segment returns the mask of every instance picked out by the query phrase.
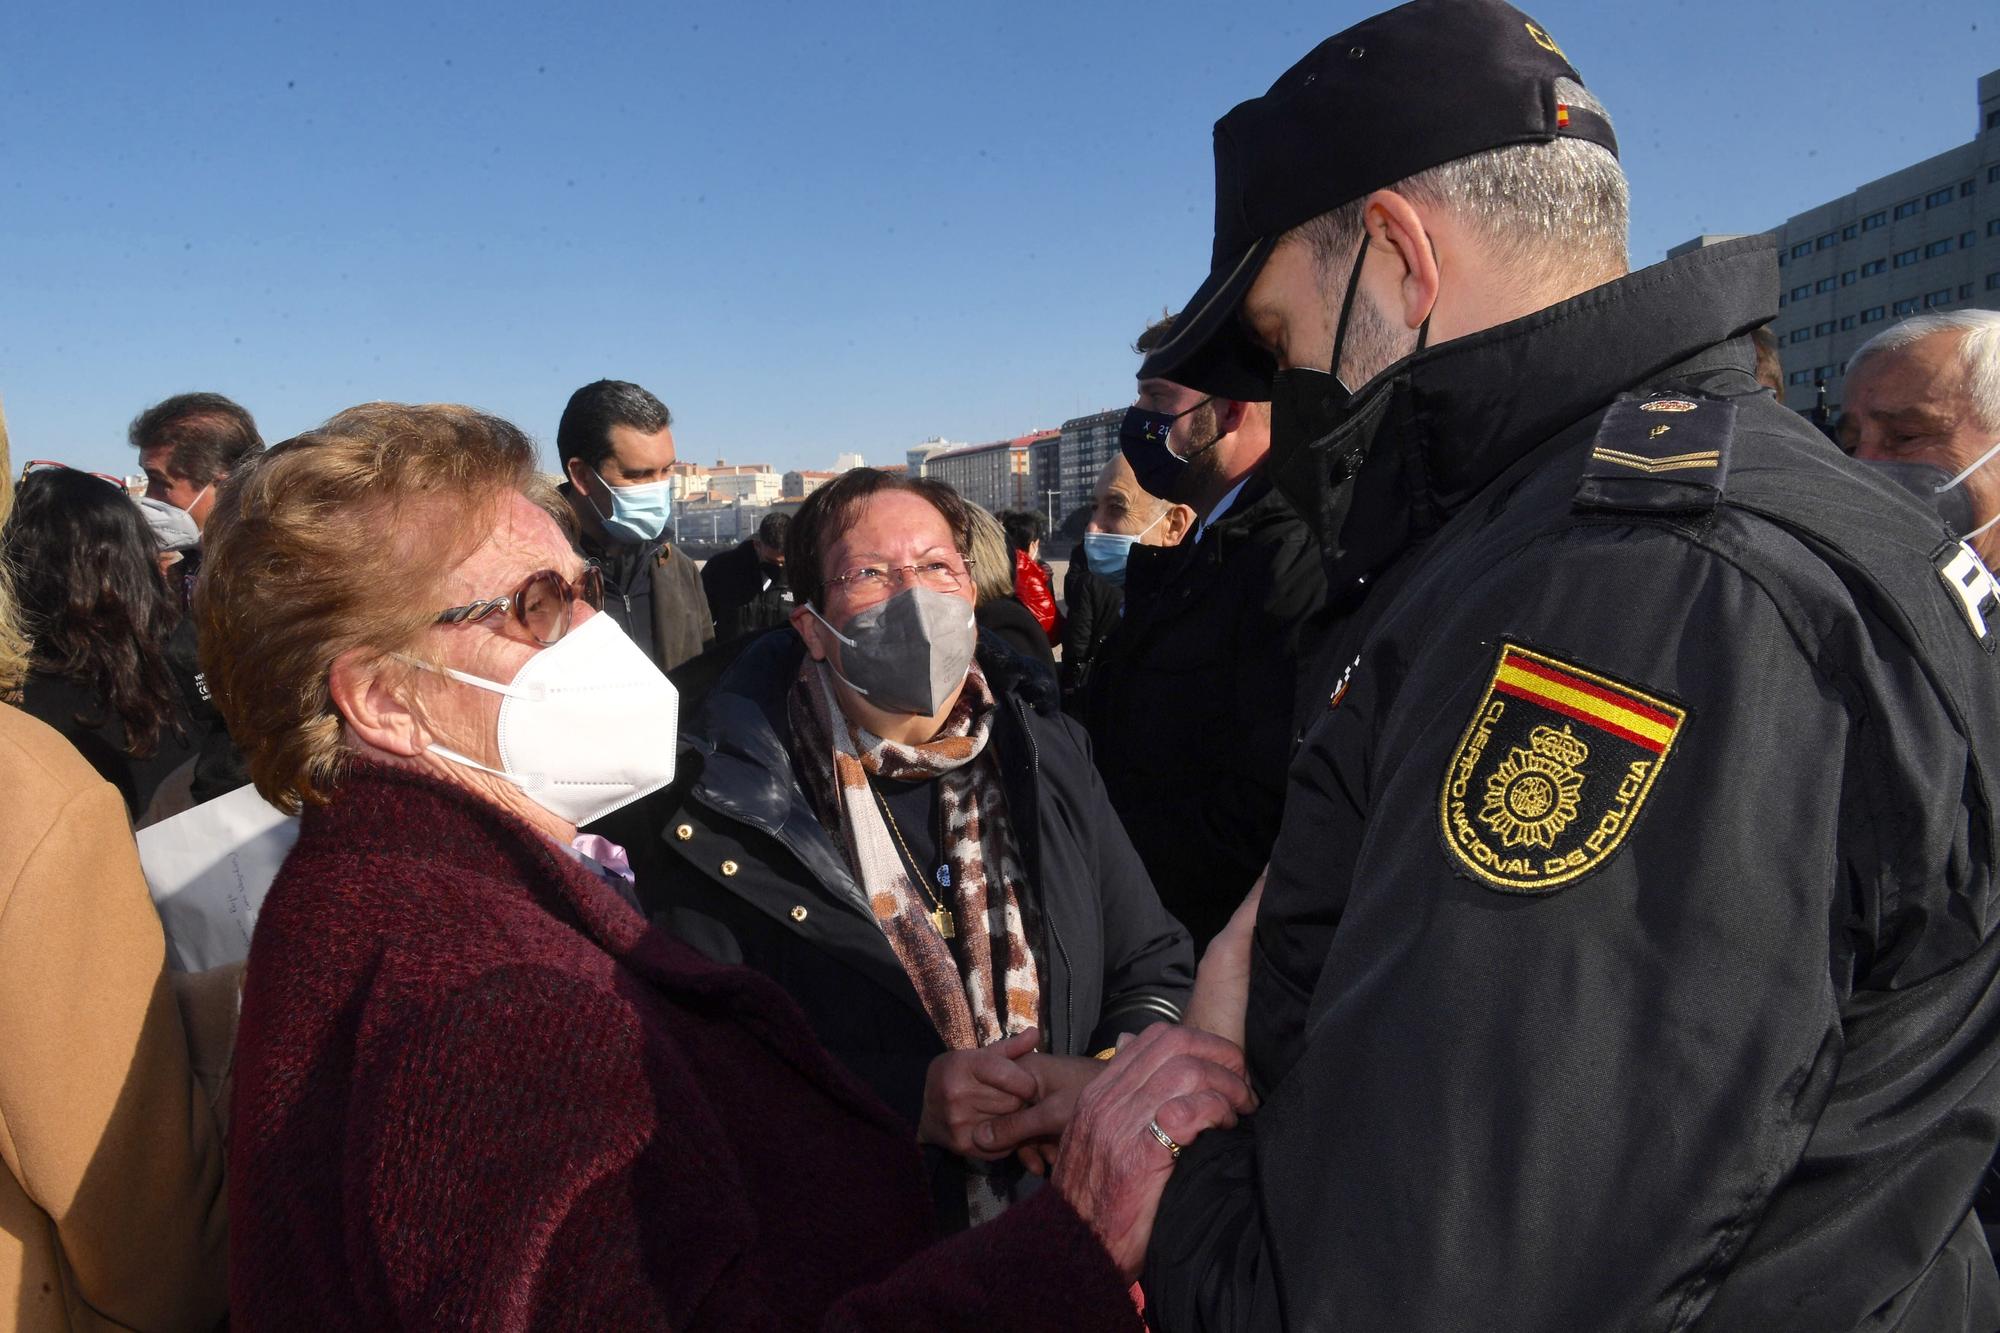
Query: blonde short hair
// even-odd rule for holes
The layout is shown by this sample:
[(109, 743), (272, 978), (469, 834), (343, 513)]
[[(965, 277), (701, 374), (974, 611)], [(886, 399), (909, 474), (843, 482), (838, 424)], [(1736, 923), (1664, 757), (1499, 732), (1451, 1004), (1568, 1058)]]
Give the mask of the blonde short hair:
[(1014, 561), (1003, 527), (995, 516), (981, 506), (967, 502), (971, 518), (968, 556), (971, 562), (977, 603), (982, 605), (1014, 595)]
[(315, 430), (278, 445), (228, 477), (204, 531), (204, 567), (195, 596), (205, 679), (262, 796), (289, 811), (328, 801), (349, 759), (328, 681), (332, 663), (355, 649), (378, 659), (417, 649), (442, 604), (444, 580), (483, 540), (509, 495), (523, 492), (535, 474), (536, 446), (507, 421), (462, 406), (370, 403), (343, 411)]

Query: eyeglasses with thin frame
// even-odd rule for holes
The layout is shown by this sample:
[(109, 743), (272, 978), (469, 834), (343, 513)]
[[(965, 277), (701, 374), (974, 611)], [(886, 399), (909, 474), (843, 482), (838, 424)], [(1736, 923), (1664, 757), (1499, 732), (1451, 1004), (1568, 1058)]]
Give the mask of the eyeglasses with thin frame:
[(826, 580), (828, 589), (843, 588), (851, 594), (881, 591), (912, 580), (931, 590), (947, 593), (958, 591), (970, 577), (970, 572), (975, 562), (969, 557), (961, 557), (962, 563), (956, 565), (943, 559), (904, 565), (862, 565)]
[[(29, 460), (22, 468), (19, 481), (24, 482), (29, 475), (39, 472), (58, 470), (75, 470), (68, 465), (54, 460)], [(122, 492), (126, 490), (126, 484), (124, 478), (91, 470), (88, 474), (117, 488)]]
[(507, 613), (539, 644), (545, 647), (555, 643), (570, 629), (575, 601), (582, 600), (594, 610), (601, 610), (603, 602), (603, 578), (600, 566), (589, 562), (575, 583), (554, 569), (541, 569), (529, 575), (511, 594), (447, 609), (436, 616), (436, 624), (474, 623), (497, 613)]

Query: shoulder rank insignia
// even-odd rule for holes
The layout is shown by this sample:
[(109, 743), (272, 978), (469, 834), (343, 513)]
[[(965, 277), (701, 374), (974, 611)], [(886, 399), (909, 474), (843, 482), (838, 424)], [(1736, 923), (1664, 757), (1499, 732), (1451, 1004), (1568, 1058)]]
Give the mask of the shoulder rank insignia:
[(1664, 395), (1618, 400), (1607, 412), (1598, 429), (1574, 500), (1578, 507), (1681, 512), (1713, 508), (1722, 495), (1736, 408), (1732, 401)]
[(1686, 717), (1683, 709), (1610, 679), (1510, 643), (1503, 643), (1487, 688), (1443, 775), (1439, 806), (1442, 837), (1453, 858), (1487, 886), (1506, 892), (1530, 894), (1552, 891), (1595, 870), (1615, 852), (1636, 819)]

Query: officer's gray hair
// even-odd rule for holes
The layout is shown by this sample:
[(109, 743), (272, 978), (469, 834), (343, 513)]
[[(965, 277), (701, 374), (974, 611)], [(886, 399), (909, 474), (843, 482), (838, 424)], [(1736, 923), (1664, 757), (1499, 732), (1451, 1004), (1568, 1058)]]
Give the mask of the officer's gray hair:
[[(1625, 273), (1628, 263), (1629, 188), (1618, 159), (1604, 148), (1579, 139), (1559, 138), (1552, 142), (1512, 145), (1442, 164), (1388, 187), (1415, 203), (1449, 211), (1478, 231), (1505, 273), (1533, 293), (1562, 278), (1584, 277), (1593, 284)], [(1336, 293), (1343, 292), (1363, 226), (1365, 196), (1306, 223), (1295, 231), (1313, 245), (1324, 285)], [(1559, 102), (1610, 119), (1603, 105), (1579, 83), (1558, 78), (1553, 89)]]
[(1915, 316), (1895, 325), (1865, 342), (1849, 359), (1847, 373), (1852, 376), (1864, 361), (1879, 354), (1903, 350), (1926, 338), (1940, 333), (1961, 333), (1963, 337), (1958, 348), (1974, 413), (1982, 429), (2000, 433), (2000, 312), (1975, 309), (1929, 313)]

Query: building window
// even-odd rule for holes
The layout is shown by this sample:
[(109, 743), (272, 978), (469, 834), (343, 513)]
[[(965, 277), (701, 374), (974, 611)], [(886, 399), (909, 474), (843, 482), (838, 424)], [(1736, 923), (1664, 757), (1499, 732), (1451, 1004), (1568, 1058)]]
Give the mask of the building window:
[(1826, 336), (1832, 334), (1835, 330), (1836, 326), (1834, 321), (1824, 321), (1815, 325), (1814, 336)]
[(1799, 258), (1808, 255), (1812, 252), (1812, 243), (1808, 241), (1795, 244), (1791, 249), (1790, 253), (1793, 258)]
[(1976, 231), (1967, 231), (1960, 236), (1959, 241), (1959, 249), (1971, 248), (1975, 243), (1977, 239)]
[(1834, 291), (1838, 285), (1838, 281), (1833, 275), (1819, 281), (1815, 286), (1816, 293), (1822, 294)]
[(1986, 276), (1985, 285), (1986, 290), (1993, 291), (2000, 290), (2000, 272), (1995, 272)]
[(1966, 300), (1971, 299), (1973, 292), (1973, 284), (1969, 283), (1960, 284), (1957, 294), (1957, 299), (1962, 300)]
[(2000, 216), (1988, 221), (1987, 228), (1987, 236), (2000, 236)]
[(1974, 193), (1975, 189), (1975, 185), (1973, 180), (1968, 179), (1960, 184), (1959, 191), (1959, 197), (1964, 198), (1971, 197)]
[(1894, 267), (1898, 269), (1912, 265), (1919, 261), (1920, 252), (1914, 248), (1897, 254), (1894, 258)]
[(1866, 308), (1860, 315), (1859, 322), (1863, 325), (1883, 320), (1886, 316), (1885, 308), (1881, 306)]
[(1855, 239), (1858, 233), (1859, 227), (1855, 224), (1849, 224), (1842, 228), (1840, 235), (1843, 241)]
[(1897, 205), (1894, 210), (1894, 219), (1899, 220), (1908, 217), (1913, 216), (1921, 210), (1922, 206), (1921, 201), (1913, 199)]
[(1858, 276), (1856, 270), (1848, 270), (1843, 273), (1840, 278), (1840, 284), (1842, 287), (1853, 285), (1857, 280)]
[(1867, 216), (1862, 220), (1861, 227), (1863, 231), (1873, 230), (1888, 223), (1888, 216), (1886, 211), (1878, 211)]
[(1886, 261), (1882, 259), (1874, 259), (1863, 264), (1860, 270), (1861, 277), (1875, 276), (1886, 270)]
[(1924, 308), (1930, 308), (1950, 303), (1953, 299), (1953, 289), (1947, 288), (1926, 294), (1923, 300)]
[(1946, 238), (1928, 244), (1924, 248), (1924, 258), (1934, 258), (1949, 253), (1952, 248), (1952, 239)]
[(1778, 300), (1778, 309), (1784, 309), (1788, 302), (1788, 296), (1782, 292)]
[(1796, 386), (1810, 383), (1812, 372), (1808, 370), (1797, 370), (1789, 373), (1787, 380), (1788, 385)]
[(1848, 331), (1855, 327), (1856, 321), (1856, 317), (1852, 315), (1842, 316), (1839, 322), (1839, 327), (1841, 331)]
[(1804, 300), (1812, 294), (1811, 286), (1807, 284), (1795, 287), (1790, 291), (1790, 296), (1793, 301)]
[(1793, 344), (1803, 343), (1812, 336), (1811, 329), (1802, 327), (1791, 332), (1789, 342)]
[(1919, 304), (1917, 298), (1905, 298), (1893, 303), (1893, 313), (1899, 316), (1915, 313)]
[(1926, 198), (1925, 203), (1926, 207), (1937, 207), (1952, 202), (1956, 193), (1954, 187), (1945, 187), (1929, 194)]
[[(1985, 128), (1989, 131), (2000, 127), (2000, 109), (1987, 114), (1985, 122)], [(2000, 167), (1995, 169), (2000, 172)]]
[(1836, 244), (1838, 239), (1837, 234), (1833, 232), (1829, 232), (1817, 237), (1814, 246), (1815, 250), (1822, 250), (1830, 248)]
[(1986, 179), (1988, 183), (2000, 183), (2000, 164), (1989, 168)]

